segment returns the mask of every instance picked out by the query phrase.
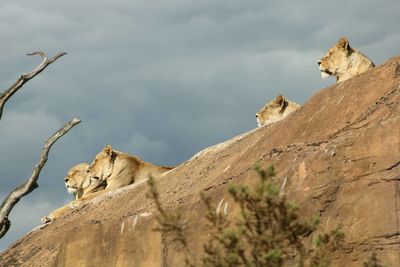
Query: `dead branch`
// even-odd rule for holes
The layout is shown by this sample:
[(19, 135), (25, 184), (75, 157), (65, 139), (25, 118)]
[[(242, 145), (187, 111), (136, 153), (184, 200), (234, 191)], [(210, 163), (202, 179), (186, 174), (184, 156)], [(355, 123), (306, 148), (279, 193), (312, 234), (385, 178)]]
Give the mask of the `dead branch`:
[(30, 56), (35, 55), (39, 55), (41, 56), (43, 60), (42, 61), (35, 69), (28, 73), (24, 74), (21, 75), (15, 83), (1, 94), (0, 95), (0, 120), (3, 112), (3, 108), (7, 100), (15, 93), (28, 81), (40, 73), (49, 65), (62, 56), (66, 54), (65, 52), (61, 52), (56, 55), (52, 58), (48, 59), (45, 53), (41, 51), (38, 51), (26, 54)]
[(55, 142), (77, 124), (81, 122), (80, 118), (75, 117), (50, 137), (45, 143), (39, 161), (34, 168), (31, 176), (28, 180), (18, 187), (11, 192), (5, 199), (0, 208), (0, 239), (6, 234), (11, 224), (8, 218), (10, 212), (18, 201), (23, 197), (38, 187), (37, 181), (40, 173), (47, 160), (50, 149)]

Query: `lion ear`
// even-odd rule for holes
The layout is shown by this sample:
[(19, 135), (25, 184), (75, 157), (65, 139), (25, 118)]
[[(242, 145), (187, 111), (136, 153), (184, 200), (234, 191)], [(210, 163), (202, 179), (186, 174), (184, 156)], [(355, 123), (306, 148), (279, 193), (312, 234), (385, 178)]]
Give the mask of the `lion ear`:
[(285, 100), (284, 96), (282, 95), (278, 95), (275, 100), (275, 103), (281, 106), (284, 104)]
[(103, 150), (106, 155), (111, 156), (113, 152), (112, 146), (111, 145), (107, 145)]
[(342, 49), (344, 50), (348, 50), (349, 48), (349, 42), (347, 38), (346, 37), (342, 37), (342, 39), (341, 37), (337, 44), (337, 47)]

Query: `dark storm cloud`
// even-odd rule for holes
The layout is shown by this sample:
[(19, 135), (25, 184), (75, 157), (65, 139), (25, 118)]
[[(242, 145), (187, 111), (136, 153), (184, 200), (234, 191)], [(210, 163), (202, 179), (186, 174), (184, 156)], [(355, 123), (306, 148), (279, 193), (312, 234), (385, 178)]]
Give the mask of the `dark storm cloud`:
[(25, 1), (3, 1), (0, 5), (0, 87), (6, 89), (21, 73), (29, 71), (40, 62), (40, 58), (23, 56), (28, 52), (41, 49), (51, 56), (62, 50), (69, 52), (31, 81), (8, 102), (0, 126), (0, 196), (4, 196), (28, 177), (37, 161), (45, 139), (74, 116), (80, 116), (83, 122), (56, 143), (39, 180), (40, 187), (18, 204), (12, 214), (12, 229), (0, 242), (0, 250), (38, 224), (41, 217), (71, 199), (64, 189), (62, 179), (72, 165), (85, 161), (90, 162), (103, 146), (111, 144), (117, 149), (140, 156), (146, 160), (165, 165), (178, 165), (203, 148), (225, 140), (255, 127), (255, 112), (268, 100), (282, 93), (295, 102), (303, 103), (318, 89), (334, 83), (333, 79), (322, 81), (315, 62), (342, 35), (348, 36), (351, 44), (369, 56), (378, 64), (399, 53), (400, 34), (398, 30), (400, 5), (398, 1), (336, 1), (334, 5), (325, 6), (321, 1), (198, 1), (179, 0), (159, 1), (155, 0), (81, 1)]

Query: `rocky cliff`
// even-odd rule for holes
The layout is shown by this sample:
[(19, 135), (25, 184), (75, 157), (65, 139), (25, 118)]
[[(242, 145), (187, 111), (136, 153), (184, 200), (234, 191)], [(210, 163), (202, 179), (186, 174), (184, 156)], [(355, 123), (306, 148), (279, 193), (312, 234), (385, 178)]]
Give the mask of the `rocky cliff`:
[[(202, 241), (208, 236), (200, 216), (204, 208), (199, 198), (199, 192), (207, 192), (216, 203), (223, 198), (230, 204), (226, 190), (228, 183), (248, 183), (256, 178), (252, 167), (256, 161), (264, 165), (274, 164), (278, 173), (277, 178), (287, 196), (301, 205), (304, 216), (320, 214), (322, 230), (329, 230), (341, 224), (346, 235), (344, 248), (335, 255), (333, 266), (361, 266), (372, 252), (376, 252), (381, 260), (393, 266), (400, 266), (400, 61), (400, 57), (395, 57), (384, 64), (354, 78), (319, 91), (299, 110), (283, 121), (254, 130), (221, 144), (205, 149), (157, 181), (163, 203), (170, 208), (182, 207), (190, 219), (192, 240), (196, 241), (195, 249), (201, 250)], [(0, 266), (182, 266), (182, 258), (171, 245), (163, 242), (159, 233), (152, 231), (156, 225), (154, 208), (151, 201), (146, 197), (146, 184), (133, 185), (97, 198), (62, 218), (34, 230), (16, 242), (0, 255)]]

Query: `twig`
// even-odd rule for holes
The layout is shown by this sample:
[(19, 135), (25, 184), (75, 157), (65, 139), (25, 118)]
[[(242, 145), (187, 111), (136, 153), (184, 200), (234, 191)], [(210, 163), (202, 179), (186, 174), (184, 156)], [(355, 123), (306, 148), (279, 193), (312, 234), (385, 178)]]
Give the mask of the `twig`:
[(23, 197), (38, 187), (37, 181), (40, 173), (47, 160), (50, 149), (55, 142), (77, 124), (82, 121), (76, 117), (64, 125), (64, 127), (60, 129), (51, 136), (45, 143), (43, 149), (41, 153), (39, 162), (36, 165), (31, 176), (28, 180), (18, 187), (11, 192), (5, 199), (0, 208), (0, 239), (6, 234), (11, 224), (8, 218), (10, 212), (18, 201)]
[(39, 55), (41, 56), (43, 60), (42, 61), (35, 69), (28, 73), (24, 74), (21, 75), (15, 83), (1, 94), (0, 95), (0, 120), (3, 112), (3, 108), (8, 99), (15, 93), (28, 81), (40, 73), (49, 65), (62, 56), (63, 56), (67, 53), (65, 52), (61, 52), (57, 54), (52, 58), (48, 59), (45, 53), (41, 51), (38, 51), (26, 54), (30, 56), (35, 55)]

